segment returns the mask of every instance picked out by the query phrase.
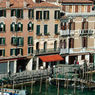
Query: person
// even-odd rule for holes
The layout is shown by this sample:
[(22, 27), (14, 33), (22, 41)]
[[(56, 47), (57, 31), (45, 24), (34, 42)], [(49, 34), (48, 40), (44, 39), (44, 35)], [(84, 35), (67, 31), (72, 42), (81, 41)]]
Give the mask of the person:
[(74, 60), (74, 65), (76, 65), (76, 60)]
[(78, 64), (79, 66), (79, 64), (78, 60), (76, 64)]

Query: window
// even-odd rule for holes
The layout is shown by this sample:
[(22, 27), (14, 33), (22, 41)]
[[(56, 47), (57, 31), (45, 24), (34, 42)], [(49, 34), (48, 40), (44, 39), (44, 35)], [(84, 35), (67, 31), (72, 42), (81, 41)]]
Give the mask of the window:
[(11, 40), (11, 44), (17, 46), (23, 46), (24, 40), (24, 38), (22, 37), (12, 37)]
[(66, 8), (65, 4), (64, 6), (63, 4), (62, 9), (65, 13)]
[(6, 17), (6, 10), (0, 10), (0, 17)]
[(2, 21), (0, 24), (0, 32), (5, 32), (5, 28), (6, 28), (4, 23)]
[(81, 12), (84, 12), (84, 5), (82, 5), (81, 8)]
[(29, 32), (33, 31), (34, 26), (35, 25), (31, 23), (33, 22), (29, 22), (28, 26), (28, 30)]
[(87, 12), (90, 12), (90, 5), (88, 5), (87, 8)]
[(34, 10), (33, 9), (29, 9), (28, 12), (28, 17), (31, 19), (35, 18), (34, 17)]
[(42, 18), (42, 11), (36, 11), (36, 18), (37, 20), (41, 20)]
[(28, 47), (28, 54), (33, 54), (33, 47)]
[(75, 12), (78, 12), (78, 5), (76, 5), (75, 8)]
[(62, 30), (66, 30), (67, 28), (66, 22), (62, 23), (61, 24), (61, 28)]
[(88, 30), (88, 23), (85, 18), (82, 23), (82, 29), (87, 30)]
[(18, 55), (23, 55), (23, 49), (21, 48), (15, 48), (17, 49), (13, 48), (15, 49), (10, 49), (10, 55), (12, 56), (13, 55), (17, 56)]
[(40, 46), (39, 42), (38, 41), (36, 44), (36, 53), (39, 53), (40, 49), (39, 45)]
[(69, 12), (72, 13), (72, 5), (70, 5), (69, 8)]
[(47, 27), (48, 29), (48, 25), (44, 25), (44, 35), (47, 35), (48, 31), (47, 33), (48, 30)]
[(83, 48), (87, 48), (87, 44), (88, 42), (87, 37), (82, 37), (82, 46)]
[(72, 18), (69, 23), (69, 30), (75, 30), (75, 22), (73, 22)]
[(69, 48), (74, 48), (74, 38), (70, 38), (69, 41)]
[(46, 52), (47, 46), (47, 42), (44, 42), (44, 52)]
[(13, 22), (10, 26), (10, 31), (12, 31), (12, 32), (16, 31), (15, 28), (15, 22)]
[(18, 9), (16, 10), (17, 16), (16, 14), (17, 18), (23, 18), (23, 10), (22, 9)]
[(0, 50), (0, 56), (5, 56), (5, 49), (1, 49), (3, 50)]
[(60, 19), (60, 11), (58, 9), (56, 12), (55, 10), (54, 18), (56, 19)]
[(17, 29), (17, 31), (23, 31), (23, 24), (22, 24), (19, 22), (16, 27)]
[(11, 17), (14, 16), (16, 16), (16, 9), (12, 9), (11, 12)]
[(28, 37), (28, 45), (33, 45), (33, 37)]
[(5, 38), (0, 38), (0, 45), (5, 45)]
[(43, 15), (44, 19), (49, 19), (49, 11), (44, 11), (44, 17)]
[(64, 45), (64, 50), (66, 47), (66, 40), (63, 41)]
[(81, 60), (85, 60), (85, 55), (82, 55), (81, 58)]
[(40, 35), (40, 25), (37, 25), (36, 28), (36, 35)]
[(55, 24), (55, 34), (59, 33), (58, 32), (58, 24)]
[(54, 51), (56, 51), (57, 47), (57, 41), (54, 41)]

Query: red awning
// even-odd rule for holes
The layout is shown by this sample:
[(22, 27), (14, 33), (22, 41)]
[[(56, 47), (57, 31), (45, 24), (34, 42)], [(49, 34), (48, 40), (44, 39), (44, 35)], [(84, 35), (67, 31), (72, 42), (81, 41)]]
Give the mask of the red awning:
[(50, 55), (48, 56), (39, 56), (40, 59), (44, 62), (49, 62), (60, 61), (64, 59), (59, 55)]

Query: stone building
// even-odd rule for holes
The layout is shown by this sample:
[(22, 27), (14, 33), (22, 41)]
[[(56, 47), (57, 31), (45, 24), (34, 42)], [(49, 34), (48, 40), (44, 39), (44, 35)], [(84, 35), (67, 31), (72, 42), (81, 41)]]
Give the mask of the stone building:
[(90, 0), (61, 0), (62, 10), (61, 26), (60, 35), (61, 36), (60, 39), (60, 55), (61, 53), (65, 60), (65, 63), (70, 64), (74, 64), (74, 61), (77, 60), (78, 60), (81, 65), (84, 61), (85, 60), (87, 60), (88, 63), (93, 63), (94, 61), (94, 59), (95, 55), (94, 57), (95, 45), (95, 15), (93, 7), (93, 2)]
[[(45, 2), (34, 0), (0, 0), (0, 73), (7, 73), (9, 72), (14, 73), (25, 70), (32, 70), (33, 68), (38, 70), (43, 64), (42, 60), (39, 57), (47, 55), (51, 55), (58, 54), (59, 52), (59, 38), (60, 20), (60, 7), (56, 5)], [(62, 56), (57, 55), (60, 57), (61, 57)], [(40, 63), (39, 65), (39, 61), (41, 61)], [(58, 59), (62, 60), (60, 58)], [(33, 64), (34, 63), (36, 64)]]

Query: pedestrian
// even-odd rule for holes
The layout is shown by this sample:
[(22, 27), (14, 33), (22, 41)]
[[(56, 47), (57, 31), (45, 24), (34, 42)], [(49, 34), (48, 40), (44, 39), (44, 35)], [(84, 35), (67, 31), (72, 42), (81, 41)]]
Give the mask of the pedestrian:
[(76, 60), (74, 60), (74, 65), (76, 65)]

